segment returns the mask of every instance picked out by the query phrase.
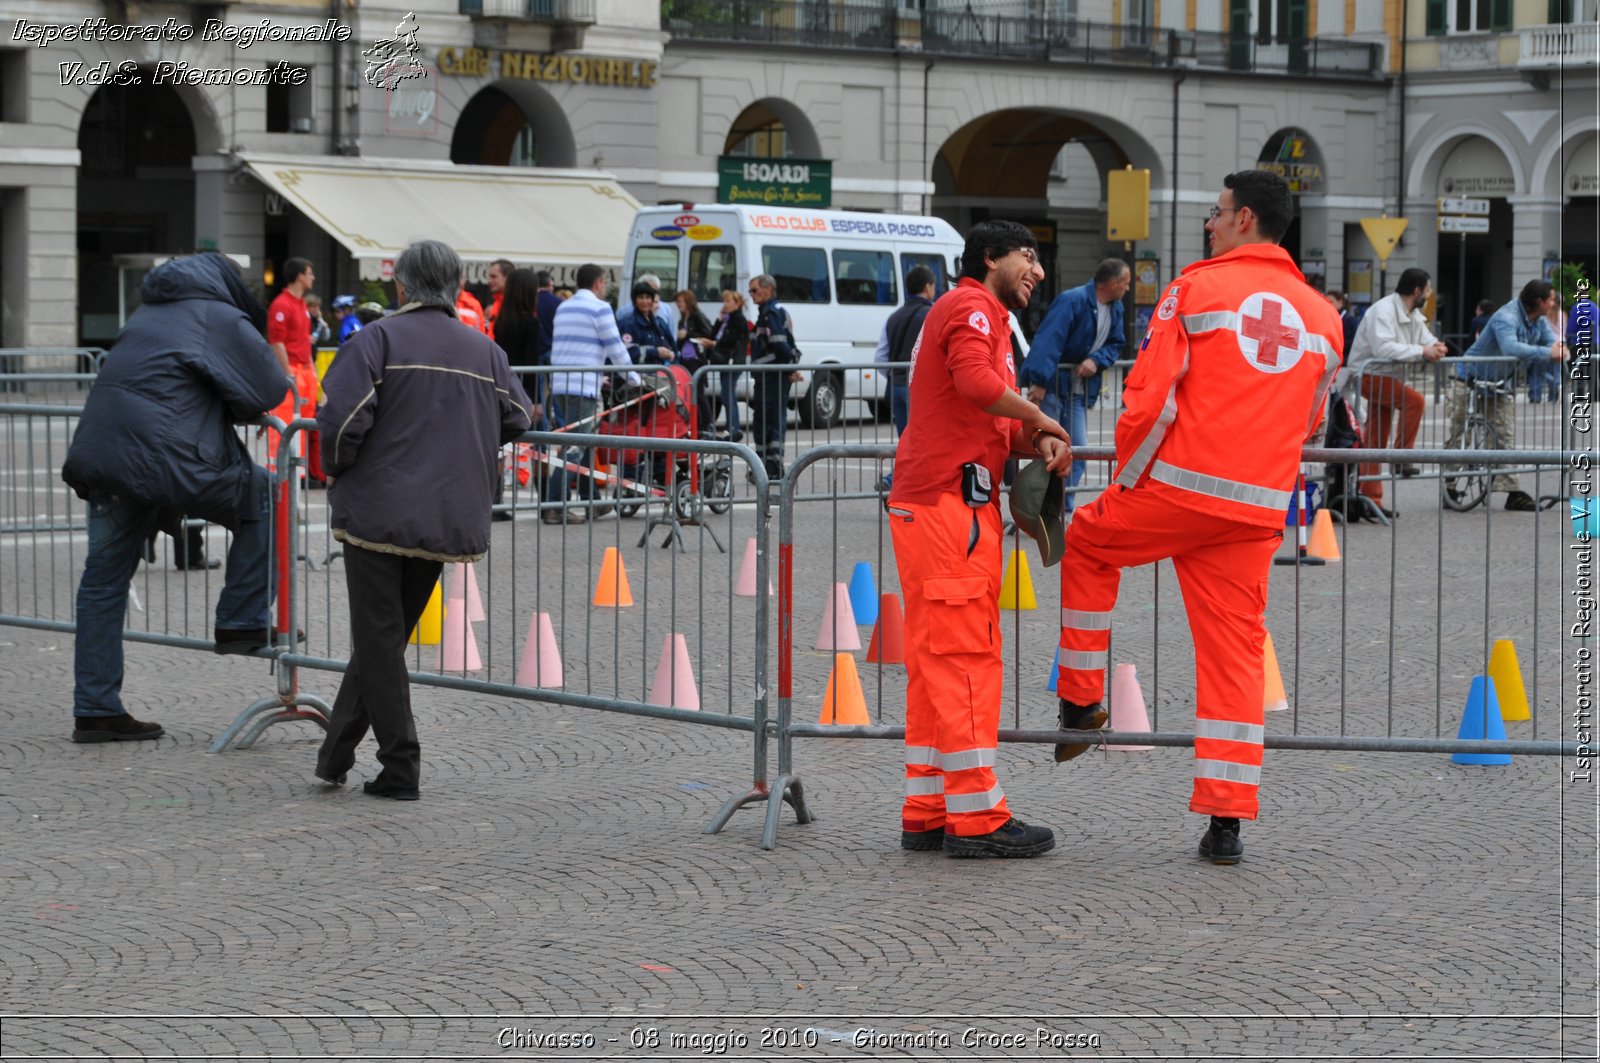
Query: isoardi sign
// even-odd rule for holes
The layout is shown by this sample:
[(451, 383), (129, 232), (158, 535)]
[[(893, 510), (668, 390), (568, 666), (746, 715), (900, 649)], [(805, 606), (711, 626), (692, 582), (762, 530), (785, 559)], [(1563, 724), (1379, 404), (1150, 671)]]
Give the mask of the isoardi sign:
[(825, 208), (831, 206), (831, 160), (765, 159), (723, 156), (718, 159), (719, 175), (718, 203), (817, 208)]

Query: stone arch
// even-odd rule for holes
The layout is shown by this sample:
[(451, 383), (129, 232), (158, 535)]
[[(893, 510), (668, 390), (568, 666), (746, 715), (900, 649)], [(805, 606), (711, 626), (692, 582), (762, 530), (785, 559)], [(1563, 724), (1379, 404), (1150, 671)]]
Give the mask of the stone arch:
[(1597, 136), (1594, 118), (1572, 120), (1564, 125), (1559, 135), (1543, 148), (1533, 163), (1528, 188), (1534, 194), (1561, 196), (1568, 194), (1562, 185), (1562, 177), (1569, 149), (1584, 144), (1586, 140)]
[(776, 124), (782, 128), (787, 148), (781, 155), (804, 159), (819, 159), (823, 157), (820, 140), (814, 125), (799, 106), (781, 97), (763, 97), (746, 106), (732, 122), (722, 148), (722, 154), (735, 154), (734, 150), (748, 138)]
[[(1303, 125), (1291, 123), (1276, 130), (1265, 139), (1254, 160), (1259, 167), (1273, 169), (1290, 182), (1292, 190), (1303, 193), (1316, 194), (1326, 190), (1327, 171), (1324, 152), (1318, 139)], [(1296, 180), (1305, 181), (1315, 180), (1315, 187), (1296, 187)]]
[(1105, 116), (1052, 107), (1024, 106), (999, 108), (965, 122), (940, 144), (929, 164), (938, 195), (1043, 198), (1051, 168), (1062, 148), (1073, 142), (1087, 150), (1101, 173), (1128, 165), (1151, 169), (1153, 189), (1164, 181), (1164, 167), (1159, 156), (1137, 131)]
[(1440, 130), (1419, 145), (1413, 153), (1414, 162), (1408, 169), (1406, 199), (1432, 200), (1436, 195), (1438, 183), (1444, 163), (1460, 144), (1477, 136), (1496, 147), (1504, 157), (1512, 175), (1515, 186), (1514, 194), (1523, 194), (1528, 186), (1516, 151), (1507, 138), (1493, 128), (1483, 125), (1471, 124), (1467, 125), (1455, 125)]
[(452, 137), (451, 160), (457, 164), (513, 165), (513, 152), (522, 148), (525, 129), (533, 147), (532, 164), (542, 168), (571, 168), (577, 166), (577, 147), (572, 128), (559, 102), (543, 87), (533, 82), (519, 79), (503, 79), (487, 85), (472, 96), (462, 108)]

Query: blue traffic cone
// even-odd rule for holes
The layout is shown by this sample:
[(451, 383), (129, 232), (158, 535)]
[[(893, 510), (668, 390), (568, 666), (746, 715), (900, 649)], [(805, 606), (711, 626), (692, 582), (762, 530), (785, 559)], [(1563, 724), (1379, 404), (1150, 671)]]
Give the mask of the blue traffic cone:
[(862, 625), (876, 624), (879, 610), (879, 599), (870, 563), (862, 561), (855, 564), (849, 586), (849, 595), (856, 622)]
[[(1505, 740), (1507, 736), (1492, 678), (1480, 675), (1473, 677), (1457, 739)], [(1486, 765), (1503, 765), (1512, 763), (1512, 755), (1501, 753), (1456, 753), (1451, 756), (1452, 762), (1459, 764)]]
[(1055, 693), (1057, 688), (1059, 666), (1060, 650), (1059, 645), (1056, 649), (1052, 664), (1050, 668), (1048, 680), (1045, 688), (1046, 692)]

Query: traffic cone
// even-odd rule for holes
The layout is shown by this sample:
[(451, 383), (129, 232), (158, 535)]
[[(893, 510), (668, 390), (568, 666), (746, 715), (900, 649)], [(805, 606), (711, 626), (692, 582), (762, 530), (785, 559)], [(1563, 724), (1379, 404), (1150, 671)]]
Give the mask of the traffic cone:
[(481, 670), (482, 664), (472, 627), (463, 604), (455, 600), (453, 609), (447, 607), (445, 611), (441, 652), (441, 672), (468, 672)]
[(665, 639), (648, 699), (650, 705), (699, 711), (700, 701), (684, 634), (674, 633)]
[(859, 634), (853, 612), (848, 587), (841, 582), (835, 584), (818, 633), (814, 648), (818, 650), (853, 651), (861, 649)]
[[(750, 537), (747, 542), (741, 563), (740, 572), (734, 588), (734, 594), (738, 596), (755, 597), (756, 591), (757, 548), (755, 537)], [(768, 596), (774, 593), (769, 574)]]
[(1328, 562), (1338, 562), (1342, 560), (1337, 538), (1329, 511), (1325, 508), (1320, 508), (1317, 512), (1313, 522), (1307, 553), (1310, 557), (1321, 558)]
[(443, 614), (442, 588), (436, 583), (432, 591), (428, 602), (416, 626), (410, 634), (409, 643), (415, 645), (438, 645), (441, 640), (441, 631)]
[[(1503, 740), (1507, 737), (1496, 694), (1494, 680), (1487, 676), (1474, 676), (1471, 685), (1457, 739)], [(1512, 755), (1501, 753), (1456, 753), (1451, 755), (1451, 762), (1470, 765), (1503, 765), (1512, 763)]]
[(905, 664), (905, 645), (903, 613), (898, 595), (891, 593), (880, 596), (878, 619), (871, 636), (866, 658), (866, 662), (884, 664)]
[[(1133, 733), (1149, 732), (1151, 728), (1144, 698), (1137, 678), (1135, 666), (1129, 662), (1115, 665), (1111, 690), (1110, 730)], [(1155, 747), (1148, 745), (1116, 745), (1107, 745), (1107, 750), (1134, 751), (1149, 751)]]
[(819, 723), (847, 726), (869, 725), (871, 721), (866, 709), (863, 689), (853, 657), (848, 653), (835, 653), (835, 662), (824, 697)]
[(1492, 678), (1503, 721), (1508, 722), (1531, 721), (1531, 712), (1514, 644), (1510, 639), (1500, 639), (1494, 643), (1488, 666), (1487, 675)]
[(592, 605), (600, 607), (629, 607), (634, 604), (623, 561), (616, 547), (605, 547), (601, 570), (593, 598)]
[(564, 684), (563, 668), (550, 614), (546, 612), (540, 612), (532, 619), (520, 660), (516, 676), (516, 684), (523, 687), (540, 688), (561, 688)]
[(854, 565), (849, 586), (849, 592), (853, 611), (858, 624), (863, 625), (873, 625), (877, 623), (879, 602), (871, 565), (868, 561), (860, 561)]
[(1285, 688), (1272, 637), (1269, 631), (1265, 640), (1263, 653), (1265, 678), (1264, 684), (1263, 705), (1265, 711), (1283, 711), (1288, 708)]
[(1057, 688), (1059, 669), (1060, 649), (1059, 644), (1055, 650), (1052, 664), (1050, 668), (1049, 677), (1045, 688), (1046, 692), (1057, 693)]
[(999, 598), (999, 608), (1020, 611), (1037, 609), (1026, 553), (1018, 547), (1013, 552), (1005, 570)]

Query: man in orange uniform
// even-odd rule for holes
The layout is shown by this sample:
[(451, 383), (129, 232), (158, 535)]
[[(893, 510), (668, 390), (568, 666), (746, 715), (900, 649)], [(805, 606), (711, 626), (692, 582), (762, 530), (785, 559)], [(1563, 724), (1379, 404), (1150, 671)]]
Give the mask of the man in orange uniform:
[[(1161, 301), (1124, 390), (1125, 411), (1116, 428), (1117, 468), (1113, 486), (1069, 525), (1061, 577), (1063, 611), (1058, 682), (1062, 729), (1091, 729), (1105, 724), (1101, 695), (1121, 568), (1173, 559), (1195, 644), (1197, 678), (1195, 772), (1190, 810), (1212, 816), (1199, 853), (1216, 864), (1235, 864), (1243, 857), (1238, 821), (1256, 818), (1263, 738), (1264, 618), (1271, 558), (1279, 544), (1303, 444), (1320, 421), (1329, 384), (1340, 363), (1344, 333), (1337, 312), (1307, 283), (1278, 241), (1293, 216), (1292, 198), (1283, 179), (1260, 170), (1229, 174), (1206, 226), (1214, 257), (1188, 266)], [(1057, 762), (1077, 756), (1087, 743), (1057, 745)]]
[(894, 480), (887, 506), (905, 609), (907, 673), (906, 794), (902, 815), (902, 848), (943, 851), (954, 857), (1032, 857), (1053, 848), (1053, 832), (1012, 818), (994, 772), (1003, 681), (998, 605), (1002, 575), (999, 488), (1004, 462), (1013, 455), (1042, 456), (1057, 476), (1070, 472), (1071, 454), (1064, 429), (1017, 393), (1008, 311), (1023, 308), (1043, 275), (1031, 231), (1014, 222), (991, 221), (978, 224), (966, 237), (959, 285), (933, 304), (911, 355), (909, 420), (898, 445)]
[[(315, 419), (319, 387), (312, 354), (311, 327), (304, 297), (314, 286), (315, 276), (311, 261), (293, 256), (283, 266), (284, 286), (269, 307), (267, 318), (267, 339), (282, 369), (294, 381), (294, 393), (298, 398), (298, 407), (288, 394), (273, 413), (287, 423), (298, 416)], [(308, 483), (313, 486), (323, 486), (324, 480), (321, 465), (319, 435), (314, 431), (303, 433)]]
[(463, 287), (458, 290), (456, 301), (457, 318), (462, 323), (486, 335), (492, 335), (484, 310), (480, 301)]

